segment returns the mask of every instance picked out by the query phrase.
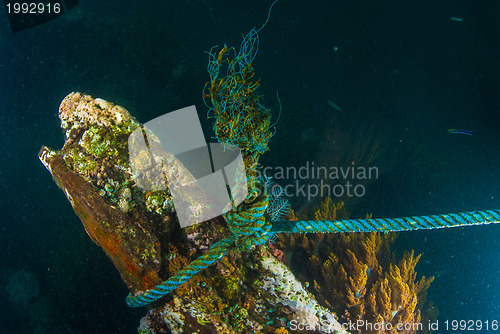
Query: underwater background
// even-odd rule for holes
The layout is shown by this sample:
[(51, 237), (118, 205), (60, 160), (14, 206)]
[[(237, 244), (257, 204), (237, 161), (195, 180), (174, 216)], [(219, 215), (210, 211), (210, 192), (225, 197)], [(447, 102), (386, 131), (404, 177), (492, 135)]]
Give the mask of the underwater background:
[[(364, 197), (343, 199), (352, 219), (372, 213), (374, 217), (397, 217), (500, 208), (500, 1), (439, 1), (404, 2), (388, 0), (384, 1), (340, 1), (309, 3), (298, 1), (277, 2), (264, 29), (259, 32), (261, 45), (253, 66), (261, 82), (262, 103), (273, 110), (277, 118), (280, 107), (275, 93), (278, 89), (282, 110), (269, 151), (261, 159), (262, 166), (300, 167), (311, 161), (320, 166), (344, 166), (353, 162), (378, 167), (378, 178), (367, 181)], [(57, 149), (65, 142), (57, 116), (58, 103), (70, 92), (79, 91), (120, 104), (141, 122), (195, 103), (208, 138), (212, 135), (201, 93), (208, 79), (206, 51), (215, 45), (239, 45), (242, 35), (266, 22), (270, 1), (236, 2), (210, 0), (175, 2), (83, 2), (60, 18), (28, 30), (12, 34), (5, 11), (0, 14), (0, 184), (1, 190), (0, 277), (1, 332), (30, 333), (134, 333), (146, 309), (128, 309), (124, 301), (128, 291), (108, 257), (90, 240), (62, 192), (36, 157), (42, 144)], [(440, 311), (438, 320), (500, 320), (500, 226), (494, 225), (401, 233), (391, 249), (399, 254), (412, 249), (422, 256), (416, 269), (419, 275), (436, 276), (427, 294)], [(307, 210), (312, 203), (299, 196), (290, 199), (296, 211)], [(473, 130), (473, 136), (446, 131), (450, 129)]]

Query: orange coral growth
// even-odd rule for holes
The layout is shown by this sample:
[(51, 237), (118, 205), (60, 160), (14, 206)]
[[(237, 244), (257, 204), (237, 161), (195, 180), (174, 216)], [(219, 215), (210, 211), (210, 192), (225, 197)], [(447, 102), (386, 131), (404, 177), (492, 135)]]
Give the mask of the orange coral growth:
[[(95, 243), (101, 246), (119, 271), (124, 281), (132, 291), (144, 290), (149, 289), (161, 282), (158, 272), (159, 266), (150, 259), (142, 259), (132, 251), (134, 242), (125, 238), (113, 224), (117, 225), (120, 222), (126, 222), (131, 227), (135, 223), (126, 215), (119, 210), (108, 206), (102, 197), (97, 193), (96, 189), (89, 184), (79, 175), (68, 169), (61, 155), (56, 154), (45, 160), (50, 165), (50, 171), (56, 182), (65, 192), (75, 212), (81, 220), (87, 233)], [(154, 249), (160, 247), (156, 239), (138, 229), (136, 237), (144, 241)]]
[(341, 202), (337, 204), (333, 203), (332, 199), (330, 197), (326, 197), (324, 201), (320, 203), (319, 208), (314, 212), (314, 216), (315, 220), (331, 220), (329, 221), (337, 220), (337, 214), (343, 207), (345, 202)]
[(276, 329), (274, 333), (277, 334), (288, 334), (289, 332), (288, 330), (283, 327), (279, 327), (281, 328)]
[[(313, 234), (304, 236), (295, 236), (288, 240), (280, 237), (280, 248), (286, 249), (293, 245), (293, 260), (295, 274), (303, 281), (312, 281), (312, 290), (320, 302), (345, 318), (346, 321), (355, 322), (360, 319), (365, 323), (390, 323), (395, 329), (398, 324), (410, 324), (411, 330), (403, 330), (398, 333), (415, 333), (421, 320), (421, 312), (425, 307), (427, 289), (434, 278), (422, 278), (418, 281), (415, 269), (421, 255), (415, 256), (413, 252), (405, 253), (400, 261), (396, 262), (395, 255), (391, 253), (390, 246), (397, 236), (395, 233), (386, 234), (374, 233), (349, 233), (347, 234), (329, 234), (319, 237)], [(315, 219), (330, 220), (347, 216), (342, 203), (336, 204), (327, 197), (312, 214)], [(352, 331), (362, 333), (395, 333), (399, 331), (371, 330), (365, 328), (361, 331)], [(301, 218), (308, 219), (307, 215)]]
[[(346, 254), (350, 268), (349, 267), (351, 273), (348, 277), (348, 282), (345, 283), (347, 302), (348, 307), (352, 307), (360, 304), (362, 299), (366, 293), (366, 285), (368, 277), (368, 266), (357, 260), (355, 255), (350, 250), (346, 250)], [(341, 264), (341, 268), (343, 269), (343, 265)], [(341, 276), (344, 278), (344, 275)]]

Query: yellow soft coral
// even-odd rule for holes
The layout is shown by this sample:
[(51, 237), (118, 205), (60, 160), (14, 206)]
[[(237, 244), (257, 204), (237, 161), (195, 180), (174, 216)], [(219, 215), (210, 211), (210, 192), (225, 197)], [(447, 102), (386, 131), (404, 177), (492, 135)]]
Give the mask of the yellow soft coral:
[(281, 328), (276, 329), (274, 333), (277, 334), (287, 334), (289, 333), (288, 330), (283, 327), (279, 327)]
[(337, 219), (337, 212), (341, 209), (343, 208), (344, 204), (345, 203), (341, 202), (337, 204), (333, 203), (332, 199), (330, 197), (326, 197), (324, 201), (322, 201), (317, 209), (314, 213), (314, 219), (317, 220), (328, 220), (332, 221)]
[[(391, 323), (394, 328), (399, 324), (408, 324), (410, 330), (403, 329), (400, 333), (411, 334), (417, 330), (423, 314), (430, 315), (429, 311), (420, 313), (426, 306), (426, 291), (433, 279), (423, 277), (418, 281), (415, 267), (420, 259), (420, 255), (415, 256), (414, 252), (405, 253), (400, 261), (396, 262), (396, 256), (390, 250), (390, 246), (397, 236), (396, 232), (384, 234), (373, 233), (352, 233), (326, 234), (319, 238), (314, 234), (288, 236), (280, 239), (279, 246), (284, 248), (293, 246), (293, 256), (301, 260), (295, 261), (297, 276), (303, 281), (313, 282), (310, 287), (320, 303), (330, 308), (347, 321), (355, 322), (361, 320), (365, 323)], [(327, 220), (343, 219), (348, 216), (342, 202), (336, 204), (328, 197), (309, 215), (292, 213), (293, 218)], [(388, 330), (382, 329), (364, 330), (352, 333), (369, 333), (392, 334), (397, 333), (396, 329)]]
[(348, 307), (352, 307), (361, 304), (362, 300), (366, 293), (366, 285), (368, 277), (367, 272), (368, 266), (357, 260), (355, 254), (348, 249), (346, 252), (348, 262), (345, 263), (348, 267), (348, 272), (350, 272), (348, 279), (348, 284), (346, 284), (346, 291), (347, 303)]

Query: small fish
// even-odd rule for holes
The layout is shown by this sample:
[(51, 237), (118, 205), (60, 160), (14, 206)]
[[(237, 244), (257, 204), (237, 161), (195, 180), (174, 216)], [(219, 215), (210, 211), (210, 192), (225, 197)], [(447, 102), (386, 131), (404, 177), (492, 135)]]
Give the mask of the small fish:
[(455, 17), (450, 17), (450, 18), (452, 21), (461, 22), (463, 21), (463, 18)]
[(447, 129), (448, 133), (455, 134), (463, 134), (472, 136), (473, 135), (473, 131), (469, 130), (459, 129)]
[(342, 111), (342, 110), (336, 103), (331, 100), (328, 99), (327, 102), (329, 106), (338, 111)]

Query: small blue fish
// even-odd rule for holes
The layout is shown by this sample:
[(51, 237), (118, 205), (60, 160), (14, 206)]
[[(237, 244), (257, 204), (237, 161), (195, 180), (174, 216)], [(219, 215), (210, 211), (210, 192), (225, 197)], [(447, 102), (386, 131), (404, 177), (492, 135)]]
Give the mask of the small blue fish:
[(461, 129), (447, 129), (448, 133), (455, 134), (463, 134), (472, 136), (473, 135), (473, 131)]

